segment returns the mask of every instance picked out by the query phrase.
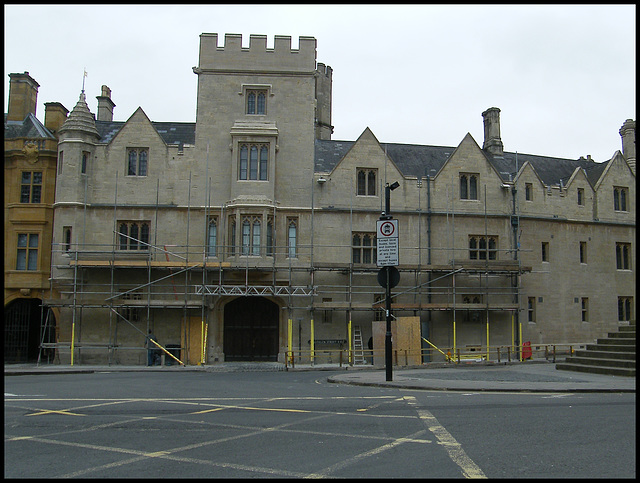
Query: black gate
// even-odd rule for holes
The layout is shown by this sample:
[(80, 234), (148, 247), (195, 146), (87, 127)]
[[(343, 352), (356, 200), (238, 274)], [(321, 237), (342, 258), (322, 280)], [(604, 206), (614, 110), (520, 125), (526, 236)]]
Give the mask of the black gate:
[(258, 297), (241, 297), (226, 304), (224, 314), (224, 334), (223, 338), (225, 361), (277, 361), (279, 336), (279, 310), (278, 305), (266, 299)]
[[(42, 334), (42, 314), (41, 301), (37, 299), (18, 299), (13, 301), (5, 308), (4, 319), (4, 363), (16, 363), (37, 362)], [(48, 333), (45, 342), (49, 342), (51, 337)]]

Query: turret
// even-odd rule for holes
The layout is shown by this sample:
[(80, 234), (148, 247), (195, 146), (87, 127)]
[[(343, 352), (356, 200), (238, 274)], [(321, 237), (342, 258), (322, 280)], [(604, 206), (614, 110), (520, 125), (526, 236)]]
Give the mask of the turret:
[(60, 165), (56, 185), (56, 201), (84, 203), (87, 190), (85, 185), (92, 170), (92, 166), (95, 150), (95, 144), (100, 138), (93, 115), (88, 108), (84, 91), (82, 91), (77, 103), (58, 132), (58, 157)]
[(622, 153), (634, 174), (636, 173), (636, 158), (635, 135), (636, 122), (631, 119), (627, 119), (623, 124), (619, 131), (622, 139)]
[(316, 139), (326, 140), (330, 140), (333, 132), (333, 127), (331, 122), (332, 118), (332, 68), (322, 63), (318, 63), (316, 70), (316, 104), (315, 115)]

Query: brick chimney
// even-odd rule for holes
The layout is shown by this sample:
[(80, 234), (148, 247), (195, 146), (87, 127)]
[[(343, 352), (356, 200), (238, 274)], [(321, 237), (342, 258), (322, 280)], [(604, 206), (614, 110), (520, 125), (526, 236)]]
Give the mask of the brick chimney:
[(622, 139), (622, 152), (633, 173), (636, 174), (636, 158), (635, 135), (636, 122), (631, 119), (627, 119), (623, 124), (619, 131)]
[(10, 80), (9, 97), (7, 121), (23, 121), (30, 113), (35, 116), (36, 112), (37, 94), (39, 85), (26, 71), (23, 73), (9, 73)]
[(102, 92), (100, 96), (97, 96), (98, 103), (97, 116), (98, 121), (113, 121), (113, 109), (115, 105), (111, 99), (111, 90), (106, 85), (102, 85)]
[(44, 119), (45, 127), (48, 129), (55, 135), (66, 120), (69, 111), (62, 104), (58, 102), (49, 102), (45, 104), (45, 121)]
[(493, 107), (482, 113), (484, 124), (484, 138), (483, 149), (494, 155), (503, 156), (503, 144), (500, 137), (500, 109)]

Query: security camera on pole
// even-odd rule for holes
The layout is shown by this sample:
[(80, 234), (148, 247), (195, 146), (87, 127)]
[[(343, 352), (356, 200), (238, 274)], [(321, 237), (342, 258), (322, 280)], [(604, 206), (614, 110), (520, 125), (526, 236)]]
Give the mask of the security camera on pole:
[(391, 322), (391, 288), (395, 287), (399, 281), (399, 273), (396, 267), (399, 263), (399, 250), (398, 221), (393, 219), (390, 213), (390, 192), (400, 186), (397, 181), (390, 185), (387, 183), (385, 187), (385, 209), (377, 223), (377, 266), (382, 267), (378, 274), (378, 281), (380, 285), (386, 289), (386, 320), (385, 355), (386, 381), (392, 381), (392, 345)]

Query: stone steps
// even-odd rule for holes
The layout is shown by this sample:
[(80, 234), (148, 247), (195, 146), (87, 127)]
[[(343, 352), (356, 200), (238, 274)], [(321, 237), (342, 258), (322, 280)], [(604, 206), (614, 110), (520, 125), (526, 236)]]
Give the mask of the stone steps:
[(627, 326), (620, 326), (617, 332), (610, 332), (606, 338), (597, 339), (595, 344), (587, 344), (585, 350), (576, 350), (574, 355), (567, 357), (565, 361), (556, 364), (556, 369), (632, 377), (636, 377), (636, 330), (635, 321)]

